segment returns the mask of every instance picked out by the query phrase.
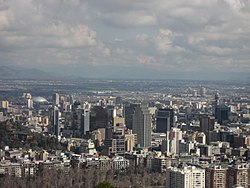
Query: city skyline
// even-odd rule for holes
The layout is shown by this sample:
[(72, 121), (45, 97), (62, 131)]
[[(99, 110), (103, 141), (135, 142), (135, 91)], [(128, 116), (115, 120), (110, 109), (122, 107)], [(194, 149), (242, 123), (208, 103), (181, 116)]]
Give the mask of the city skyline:
[(249, 95), (250, 87), (248, 82), (213, 81), (149, 80), (104, 80), (93, 79), (83, 81), (79, 80), (19, 80), (9, 79), (0, 83), (1, 92), (0, 99), (0, 187), (41, 187), (45, 186), (98, 188), (101, 183), (106, 182), (117, 187), (135, 187), (212, 188), (220, 186), (224, 188), (241, 187), (247, 188), (249, 184), (250, 140), (250, 99)]
[(177, 1), (171, 2), (167, 1), (115, 1), (111, 0), (101, 1), (89, 1), (73, 0), (69, 1), (49, 0), (44, 1), (26, 0), (17, 1), (11, 0), (9, 1), (0, 1), (0, 65), (21, 68), (34, 68), (57, 74), (62, 73), (66, 76), (73, 75), (84, 77), (113, 78), (154, 78), (167, 79), (171, 78), (190, 79), (234, 79), (249, 78), (247, 75), (250, 69), (249, 58), (250, 45), (249, 41), (250, 31), (248, 25), (250, 17), (250, 4), (247, 0), (199, 1)]

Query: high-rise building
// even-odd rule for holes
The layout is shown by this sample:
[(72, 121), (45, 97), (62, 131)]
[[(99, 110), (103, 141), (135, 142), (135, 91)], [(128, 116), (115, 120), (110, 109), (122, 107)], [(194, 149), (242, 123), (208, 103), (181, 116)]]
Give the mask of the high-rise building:
[(171, 130), (172, 126), (173, 128), (175, 123), (174, 120), (174, 110), (172, 109), (160, 109), (157, 111), (156, 120), (156, 132), (164, 132), (164, 133)]
[(151, 119), (151, 115), (146, 105), (144, 105), (140, 104), (135, 107), (133, 116), (132, 120), (133, 119), (132, 129), (135, 134), (137, 134), (137, 143), (140, 144), (141, 147), (151, 147), (151, 124), (152, 120)]
[(125, 153), (125, 128), (124, 124), (117, 124), (115, 130), (114, 127), (107, 127), (105, 131), (105, 140), (104, 145), (105, 145), (104, 149), (103, 154), (108, 155), (124, 155)]
[(90, 130), (90, 110), (88, 109), (84, 109), (83, 118), (83, 133), (84, 135), (88, 133)]
[(205, 97), (206, 95), (206, 88), (205, 87), (201, 87), (200, 90), (200, 95), (201, 97)]
[(51, 114), (51, 118), (52, 134), (55, 135), (57, 137), (59, 137), (60, 133), (59, 120), (59, 111), (58, 107), (55, 106), (52, 110)]
[(83, 125), (84, 121), (83, 123), (84, 110), (80, 108), (76, 109), (74, 109), (72, 113), (72, 127), (71, 127), (73, 131), (73, 136), (76, 137), (81, 137), (82, 135), (84, 124)]
[(215, 122), (215, 118), (214, 116), (204, 115), (200, 117), (200, 131), (205, 133), (206, 132), (214, 130)]
[(215, 94), (215, 105), (214, 103), (215, 107), (216, 107), (220, 105), (220, 96), (218, 92)]
[(215, 118), (218, 120), (216, 121), (220, 124), (223, 124), (224, 122), (229, 120), (229, 117), (230, 107), (229, 107), (225, 105), (218, 105), (217, 107), (216, 105), (215, 112)]
[(59, 104), (59, 94), (58, 93), (54, 93), (52, 97), (53, 102), (53, 106), (58, 106)]
[(134, 112), (136, 106), (139, 106), (139, 104), (132, 104), (128, 103), (130, 104), (124, 104), (124, 110), (125, 124), (128, 129), (132, 129), (133, 120), (133, 116)]
[(96, 130), (100, 128), (105, 128), (107, 127), (109, 123), (109, 119), (107, 109), (101, 106), (94, 106), (91, 108), (90, 115), (90, 131)]
[(228, 188), (233, 186), (238, 185), (244, 188), (248, 188), (248, 169), (246, 164), (236, 164), (238, 165), (233, 165), (233, 166), (228, 168), (228, 173), (227, 178)]
[(227, 186), (227, 169), (220, 166), (216, 166), (212, 167), (206, 168), (206, 188), (226, 188)]
[(206, 136), (206, 142), (208, 145), (211, 141), (211, 133), (214, 129), (215, 123), (215, 118), (214, 116), (204, 115), (200, 117), (200, 132), (204, 132)]
[(27, 99), (27, 108), (29, 109), (33, 108), (33, 100), (31, 99)]
[(116, 117), (116, 110), (113, 105), (107, 105), (105, 109), (107, 112), (107, 126), (113, 126), (114, 122), (113, 124), (114, 120), (114, 117)]
[(168, 168), (166, 174), (166, 188), (205, 188), (205, 171), (206, 170), (197, 168), (194, 166), (187, 166), (189, 167), (184, 167), (180, 168), (172, 167)]
[(170, 148), (169, 152), (174, 155), (179, 154), (179, 144), (182, 139), (182, 131), (180, 129), (176, 128), (172, 128), (170, 132), (169, 145), (169, 150)]
[(122, 104), (122, 97), (121, 96), (117, 96), (115, 100), (116, 105), (118, 105)]
[(117, 125), (114, 131), (113, 135), (113, 139), (117, 140), (116, 141), (116, 154), (120, 155), (124, 155), (125, 153), (125, 128), (124, 124), (120, 124), (118, 125)]

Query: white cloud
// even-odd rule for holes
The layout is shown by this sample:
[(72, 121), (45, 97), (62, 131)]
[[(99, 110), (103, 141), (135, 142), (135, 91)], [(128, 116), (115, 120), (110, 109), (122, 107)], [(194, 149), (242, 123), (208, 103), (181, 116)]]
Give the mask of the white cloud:
[(144, 47), (147, 47), (150, 43), (150, 37), (146, 34), (137, 34), (136, 36), (136, 40), (138, 44)]
[(142, 64), (150, 64), (154, 65), (156, 62), (156, 61), (155, 57), (149, 56), (144, 54), (140, 54), (137, 58), (138, 62)]
[(245, 7), (245, 5), (243, 1), (241, 0), (225, 0), (225, 2), (227, 2), (232, 9), (236, 11), (240, 11), (241, 9)]
[(170, 30), (165, 30), (161, 29), (159, 34), (156, 38), (155, 40), (156, 48), (158, 51), (164, 54), (166, 54), (170, 51), (171, 51), (173, 46), (172, 45), (173, 34), (172, 33)]
[(131, 11), (127, 12), (115, 12), (103, 13), (99, 14), (99, 19), (101, 19), (105, 22), (114, 26), (121, 27), (130, 27), (151, 26), (156, 25), (156, 18), (152, 15), (151, 15), (144, 11)]
[(116, 64), (122, 66), (143, 66), (151, 64), (153, 69), (167, 68), (173, 70), (183, 69), (188, 71), (193, 70), (213, 69), (217, 66), (229, 71), (232, 67), (235, 71), (250, 71), (250, 66), (248, 62), (250, 45), (250, 4), (248, 0), (211, 0), (207, 1), (201, 0), (178, 0), (172, 1), (160, 0), (156, 1), (148, 0), (101, 0), (46, 0), (42, 1), (32, 0), (0, 0), (0, 62), (12, 62), (26, 65), (35, 63), (40, 64), (43, 60), (48, 63), (59, 64), (80, 64), (111, 65)]

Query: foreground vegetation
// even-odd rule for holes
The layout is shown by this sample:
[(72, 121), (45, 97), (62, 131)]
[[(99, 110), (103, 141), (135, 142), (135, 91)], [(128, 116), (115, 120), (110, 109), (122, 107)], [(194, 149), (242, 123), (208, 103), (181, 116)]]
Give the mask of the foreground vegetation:
[(59, 187), (63, 188), (66, 187), (87, 188), (91, 188), (95, 187), (99, 188), (104, 187), (108, 187), (112, 188), (117, 187), (121, 188), (134, 187), (160, 187), (165, 185), (165, 174), (147, 172), (145, 168), (133, 168), (129, 169), (125, 172), (114, 171), (110, 170), (106, 171), (101, 171), (97, 169), (91, 168), (93, 169), (71, 169), (67, 174), (60, 170), (43, 170), (43, 172), (34, 177), (27, 178), (17, 178), (9, 176), (2, 177), (0, 180), (0, 187), (9, 188), (27, 188), (39, 187), (48, 188)]
[(61, 150), (65, 149), (66, 146), (64, 146), (60, 143), (58, 141), (55, 137), (52, 137), (46, 136), (42, 134), (34, 132), (31, 132), (29, 129), (10, 120), (8, 120), (8, 121), (0, 123), (0, 149), (6, 147), (4, 146), (8, 146), (11, 148), (19, 148), (37, 150), (43, 149), (48, 150)]

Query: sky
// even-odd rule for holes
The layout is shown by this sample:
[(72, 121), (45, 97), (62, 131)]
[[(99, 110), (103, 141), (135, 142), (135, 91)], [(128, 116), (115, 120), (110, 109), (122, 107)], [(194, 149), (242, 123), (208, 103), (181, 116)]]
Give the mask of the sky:
[(248, 74), (250, 70), (250, 0), (154, 0), (0, 0), (0, 65), (37, 68), (43, 70), (68, 75), (72, 74), (87, 77), (104, 77), (159, 78), (174, 78), (183, 76), (194, 77), (211, 79), (216, 75), (237, 75)]

